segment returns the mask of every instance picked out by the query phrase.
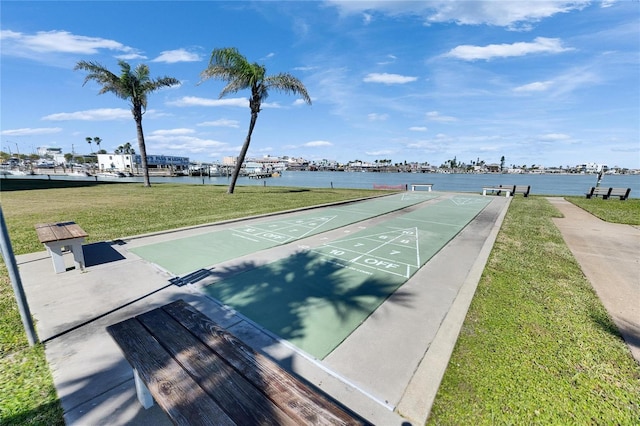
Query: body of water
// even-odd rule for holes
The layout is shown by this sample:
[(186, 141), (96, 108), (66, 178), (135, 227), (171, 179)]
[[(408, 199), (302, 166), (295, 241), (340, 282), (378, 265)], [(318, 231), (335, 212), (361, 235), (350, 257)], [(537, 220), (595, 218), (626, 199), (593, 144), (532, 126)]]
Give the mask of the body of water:
[[(239, 178), (237, 185), (256, 185), (321, 188), (357, 188), (372, 189), (374, 185), (409, 185), (413, 183), (429, 183), (434, 185), (433, 189), (439, 191), (470, 192), (481, 193), (484, 186), (511, 185), (531, 185), (531, 194), (560, 195), (584, 195), (597, 181), (597, 175), (567, 175), (547, 174), (543, 175), (525, 174), (520, 175), (512, 174), (439, 174), (348, 172), (307, 172), (285, 171), (281, 177), (262, 179)], [(601, 186), (631, 188), (631, 197), (640, 197), (640, 175), (605, 175), (601, 182)], [(223, 185), (230, 183), (228, 177), (207, 178), (193, 177), (181, 177), (179, 178), (152, 178), (152, 182), (156, 181), (200, 183)]]
[[(442, 174), (352, 172), (312, 172), (286, 171), (279, 177), (261, 179), (239, 178), (237, 185), (278, 186), (319, 188), (354, 188), (373, 189), (373, 185), (409, 185), (413, 183), (431, 183), (436, 191), (468, 192), (481, 193), (484, 186), (511, 185), (531, 185), (531, 194), (546, 195), (584, 195), (597, 181), (597, 175), (557, 174)], [(631, 188), (630, 198), (640, 198), (640, 175), (604, 175), (600, 186)], [(151, 177), (152, 184), (161, 182), (199, 184), (227, 185), (231, 179), (227, 177)], [(98, 180), (127, 182), (136, 181), (142, 182), (142, 178), (97, 178)], [(82, 178), (52, 174), (50, 179), (86, 179), (95, 180), (96, 178)], [(45, 175), (33, 176), (7, 176), (7, 178), (49, 178)]]

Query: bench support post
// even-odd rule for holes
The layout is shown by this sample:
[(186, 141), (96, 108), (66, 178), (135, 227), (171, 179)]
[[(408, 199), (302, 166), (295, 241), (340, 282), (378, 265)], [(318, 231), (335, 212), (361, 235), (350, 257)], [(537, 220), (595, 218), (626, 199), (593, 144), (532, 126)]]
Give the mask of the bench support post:
[(141, 405), (146, 409), (151, 408), (154, 404), (154, 400), (148, 388), (143, 381), (139, 375), (138, 371), (134, 368), (133, 370), (135, 386), (137, 397)]
[(66, 271), (66, 268), (62, 251), (65, 248), (72, 252), (76, 269), (83, 270), (85, 265), (82, 244), (85, 238), (79, 238), (75, 239), (56, 241), (45, 243), (45, 245), (51, 257), (55, 273), (61, 273)]

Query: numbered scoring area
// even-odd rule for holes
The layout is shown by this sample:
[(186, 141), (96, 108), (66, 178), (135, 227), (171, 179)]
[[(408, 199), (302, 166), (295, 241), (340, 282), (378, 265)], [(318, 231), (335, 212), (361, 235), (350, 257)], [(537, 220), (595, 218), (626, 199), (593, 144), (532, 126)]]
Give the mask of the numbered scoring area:
[(295, 220), (265, 223), (260, 225), (234, 229), (234, 236), (254, 241), (266, 241), (278, 244), (283, 244), (300, 239), (315, 233), (320, 229), (327, 227), (336, 217), (336, 215), (326, 216)]
[(418, 232), (418, 228), (409, 228), (389, 231), (351, 239), (344, 239), (310, 251), (324, 257), (324, 262), (331, 262), (346, 268), (369, 275), (376, 273), (389, 274), (407, 279), (421, 267)]

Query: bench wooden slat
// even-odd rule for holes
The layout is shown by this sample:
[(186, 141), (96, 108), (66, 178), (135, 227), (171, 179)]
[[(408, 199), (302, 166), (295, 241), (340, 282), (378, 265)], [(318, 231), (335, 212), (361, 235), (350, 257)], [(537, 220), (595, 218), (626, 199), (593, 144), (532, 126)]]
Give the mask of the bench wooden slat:
[(52, 228), (47, 224), (35, 224), (36, 231), (38, 238), (41, 243), (45, 243), (58, 240)]
[(137, 319), (133, 318), (108, 327), (107, 330), (122, 349), (129, 363), (135, 367), (157, 402), (169, 416), (176, 425), (227, 425), (231, 426), (235, 424), (218, 405), (208, 403), (209, 397), (194, 381), (185, 371), (160, 345), (152, 336), (145, 331), (143, 326)]
[(161, 342), (163, 346), (181, 365), (198, 384), (204, 390), (211, 396), (236, 424), (243, 425), (295, 425), (296, 423), (255, 387), (221, 358), (212, 350), (199, 340), (163, 310), (154, 310), (137, 317), (140, 322)]
[(54, 241), (58, 241), (76, 238), (84, 238), (89, 235), (78, 225), (73, 222), (61, 222), (59, 223), (43, 223), (35, 225), (36, 232), (41, 243), (45, 243)]
[(586, 193), (586, 198), (591, 198), (591, 197), (600, 195), (604, 198), (602, 199), (606, 199), (608, 198), (612, 188), (604, 187), (591, 187), (590, 192)]
[(217, 352), (250, 381), (262, 387), (266, 395), (300, 424), (327, 425), (368, 425), (368, 422), (323, 395), (321, 395), (281, 368), (274, 361), (255, 351), (234, 336), (218, 326), (211, 320), (184, 301), (178, 300), (162, 308), (206, 344)]

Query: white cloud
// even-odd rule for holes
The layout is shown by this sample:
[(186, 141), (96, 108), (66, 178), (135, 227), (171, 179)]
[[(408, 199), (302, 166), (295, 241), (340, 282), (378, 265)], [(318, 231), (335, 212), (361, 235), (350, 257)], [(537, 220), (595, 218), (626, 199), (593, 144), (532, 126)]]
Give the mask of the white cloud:
[(328, 141), (319, 140), (317, 141), (312, 141), (304, 143), (302, 146), (305, 147), (311, 148), (311, 147), (315, 148), (320, 147), (329, 147), (334, 145), (332, 143)]
[(411, 131), (421, 132), (425, 132), (429, 129), (427, 127), (421, 126), (413, 126), (408, 129)]
[(511, 44), (493, 44), (485, 46), (463, 45), (458, 46), (448, 52), (445, 56), (466, 60), (489, 60), (498, 57), (514, 57), (540, 53), (560, 53), (574, 49), (563, 47), (560, 40), (556, 38), (535, 37), (534, 42), (519, 42)]
[(203, 126), (222, 127), (239, 128), (239, 122), (236, 120), (222, 119), (218, 119), (218, 120), (203, 122), (198, 124), (198, 126)]
[(42, 120), (55, 121), (66, 121), (70, 120), (91, 121), (103, 121), (125, 119), (132, 119), (131, 111), (127, 109), (117, 108), (103, 108), (101, 109), (97, 109), (65, 113), (57, 113), (48, 115), (42, 118)]
[(371, 113), (367, 116), (369, 121), (386, 121), (389, 117), (389, 115), (387, 114)]
[[(326, 4), (335, 6), (342, 15), (361, 14), (366, 17), (367, 22), (371, 21), (375, 13), (393, 16), (417, 16), (424, 20), (426, 24), (445, 22), (454, 22), (459, 25), (491, 25), (505, 27), (512, 29), (529, 29), (531, 24), (559, 13), (566, 13), (576, 10), (581, 10), (589, 4), (590, 0), (572, 0), (560, 1), (556, 0), (512, 1), (479, 0), (471, 1), (434, 1), (424, 2), (402, 1), (377, 1), (327, 0)], [(609, 0), (605, 0), (603, 7), (607, 4)]]
[(122, 60), (126, 61), (139, 60), (143, 60), (147, 59), (147, 57), (138, 53), (130, 53), (128, 54), (116, 55), (116, 58)]
[(522, 2), (518, 1), (500, 1), (486, 0), (482, 1), (459, 2), (441, 1), (433, 5), (435, 11), (427, 17), (427, 22), (455, 22), (461, 25), (476, 25), (485, 24), (506, 27), (513, 29), (530, 29), (529, 23), (533, 23), (560, 13), (567, 13), (574, 10), (581, 10), (591, 2), (587, 0), (571, 1), (543, 0)]
[(387, 65), (393, 63), (397, 60), (397, 57), (395, 55), (389, 54), (387, 55), (386, 56), (386, 60), (378, 62), (377, 65)]
[(219, 107), (223, 106), (244, 107), (249, 107), (249, 102), (247, 98), (239, 98), (217, 99), (205, 98), (190, 96), (186, 96), (174, 101), (165, 102), (168, 105), (181, 107), (198, 106), (202, 106)]
[(177, 128), (175, 129), (156, 130), (151, 133), (151, 134), (155, 135), (164, 136), (171, 136), (180, 135), (191, 134), (195, 133), (195, 130), (191, 129), (183, 128)]
[(389, 150), (380, 150), (376, 151), (372, 151), (364, 152), (368, 155), (373, 156), (378, 156), (389, 155), (393, 154), (393, 151)]
[(196, 53), (190, 52), (184, 49), (177, 49), (175, 50), (163, 51), (159, 56), (151, 61), (152, 62), (179, 63), (177, 62), (196, 62), (201, 60), (200, 55)]
[(98, 53), (103, 49), (127, 53), (135, 53), (135, 49), (124, 45), (116, 41), (97, 37), (91, 37), (73, 34), (66, 31), (41, 31), (34, 34), (26, 34), (9, 30), (2, 30), (0, 33), (0, 40), (2, 40), (2, 48), (3, 54), (9, 54), (23, 56), (28, 56), (27, 52), (38, 53), (67, 53), (74, 54), (93, 55)]
[(417, 80), (417, 77), (398, 75), (400, 74), (378, 73), (370, 73), (362, 80), (365, 82), (372, 83), (395, 84), (403, 84), (415, 81)]
[(548, 133), (550, 134), (545, 134), (540, 136), (539, 139), (545, 141), (552, 141), (550, 142), (557, 141), (562, 141), (571, 139), (571, 136), (565, 134), (557, 133)]
[(454, 117), (450, 116), (445, 116), (436, 111), (430, 111), (432, 112), (427, 112), (426, 115), (427, 119), (431, 121), (442, 122), (451, 122), (456, 121), (458, 120)]
[(539, 92), (548, 90), (552, 86), (553, 82), (551, 81), (546, 81), (542, 82), (535, 82), (524, 85), (514, 88), (514, 92)]
[(64, 129), (56, 127), (54, 128), (30, 128), (10, 129), (1, 131), (0, 134), (4, 136), (21, 136), (38, 135), (51, 134), (58, 133)]
[[(223, 142), (209, 139), (204, 139), (186, 134), (177, 134), (152, 132), (145, 139), (150, 142), (153, 150), (169, 150), (181, 152), (198, 153), (206, 152), (207, 150), (214, 149), (221, 150), (228, 149), (228, 144)], [(181, 131), (186, 129), (177, 129)]]

